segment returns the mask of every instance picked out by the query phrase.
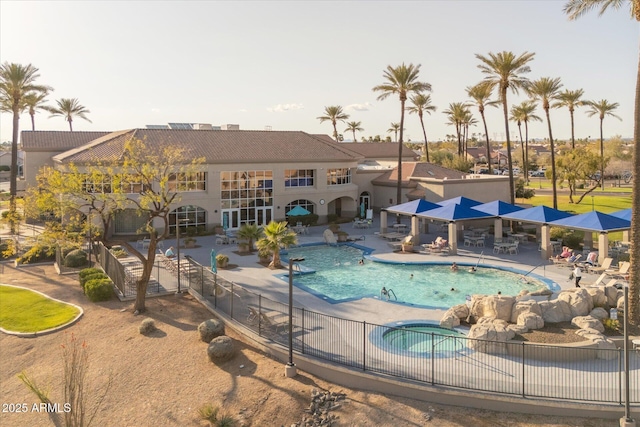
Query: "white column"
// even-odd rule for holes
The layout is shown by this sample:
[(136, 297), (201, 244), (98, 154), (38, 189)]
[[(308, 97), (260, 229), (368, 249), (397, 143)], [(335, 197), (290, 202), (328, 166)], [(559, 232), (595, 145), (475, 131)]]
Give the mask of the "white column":
[(544, 223), (541, 228), (541, 256), (542, 260), (550, 258), (553, 254), (553, 249), (550, 243), (550, 226)]
[(380, 215), (380, 233), (386, 233), (387, 231), (387, 211), (385, 210), (381, 210)]
[(414, 244), (419, 244), (419, 237), (420, 233), (419, 222), (420, 218), (419, 218), (415, 215), (414, 214), (411, 218), (411, 235), (413, 236)]
[(503, 222), (501, 218), (497, 218), (494, 222), (494, 239), (497, 238), (502, 238), (503, 232), (502, 222)]
[(593, 233), (590, 231), (585, 231), (584, 243), (584, 247), (589, 247), (587, 248), (593, 249)]
[(598, 263), (602, 265), (603, 260), (608, 257), (608, 233), (602, 231), (599, 235), (598, 242), (599, 247), (598, 252)]
[(452, 255), (456, 255), (457, 253), (457, 224), (454, 222), (449, 222), (448, 227), (448, 232), (449, 254)]

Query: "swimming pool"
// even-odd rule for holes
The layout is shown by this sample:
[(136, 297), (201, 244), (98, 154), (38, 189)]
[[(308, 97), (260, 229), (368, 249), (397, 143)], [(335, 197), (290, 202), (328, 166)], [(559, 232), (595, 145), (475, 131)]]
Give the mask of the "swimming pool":
[(331, 303), (337, 303), (369, 297), (379, 298), (382, 286), (391, 290), (391, 301), (396, 297), (398, 302), (430, 308), (448, 308), (465, 302), (469, 294), (501, 294), (515, 296), (522, 290), (534, 291), (550, 287), (533, 274), (528, 276), (528, 281), (520, 280), (521, 275), (527, 272), (514, 270), (510, 271), (480, 265), (475, 273), (468, 272), (468, 267), (463, 266), (456, 272), (451, 272), (450, 263), (441, 265), (433, 264), (403, 264), (373, 261), (367, 257), (363, 266), (358, 262), (371, 251), (366, 248), (347, 245), (332, 247), (325, 245), (313, 245), (292, 248), (283, 254), (283, 258), (294, 257), (306, 258), (300, 265), (302, 274), (296, 274), (293, 284)]
[(466, 335), (456, 330), (443, 328), (432, 324), (424, 323), (410, 323), (387, 329), (382, 334), (382, 343), (391, 350), (399, 350), (404, 352), (417, 353), (447, 353), (466, 349)]

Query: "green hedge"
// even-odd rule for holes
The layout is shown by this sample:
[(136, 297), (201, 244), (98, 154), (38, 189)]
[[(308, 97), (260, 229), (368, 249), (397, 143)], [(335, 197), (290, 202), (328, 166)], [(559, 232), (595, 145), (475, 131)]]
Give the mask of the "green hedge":
[(100, 271), (101, 272), (96, 272), (92, 274), (87, 275), (81, 278), (80, 279), (80, 284), (82, 288), (84, 293), (86, 293), (86, 286), (87, 282), (91, 280), (102, 279), (110, 279), (105, 273)]
[(80, 279), (81, 279), (89, 275), (97, 273), (104, 273), (102, 269), (94, 267), (90, 267), (92, 268), (88, 268), (81, 270), (78, 274)]
[(87, 264), (87, 253), (80, 249), (75, 249), (70, 252), (65, 256), (64, 261), (64, 266), (74, 268), (81, 267)]
[(112, 298), (113, 292), (113, 282), (108, 278), (97, 278), (86, 281), (84, 288), (85, 293), (90, 301), (95, 302), (106, 301)]

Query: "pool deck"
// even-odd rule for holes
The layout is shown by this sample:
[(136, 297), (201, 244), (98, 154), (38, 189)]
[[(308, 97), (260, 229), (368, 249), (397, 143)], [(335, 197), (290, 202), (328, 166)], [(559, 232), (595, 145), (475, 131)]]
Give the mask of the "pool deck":
[[(532, 273), (553, 281), (562, 289), (570, 289), (575, 286), (568, 278), (571, 270), (567, 267), (560, 267), (541, 259), (537, 242), (521, 243), (518, 254), (493, 254), (493, 244), (489, 244), (484, 248), (458, 246), (458, 255), (443, 256), (421, 253), (406, 253), (394, 252), (388, 242), (375, 234), (379, 229), (379, 218), (375, 218), (372, 228), (366, 229), (352, 228), (352, 224), (342, 224), (341, 229), (348, 232), (351, 238), (364, 236), (365, 241), (359, 240), (354, 243), (374, 249), (372, 256), (376, 258), (407, 263), (418, 262), (449, 264), (455, 261), (462, 267), (466, 265), (475, 265), (483, 251), (484, 255), (480, 265), (513, 268), (526, 272), (536, 268)], [(288, 283), (275, 276), (286, 272), (286, 270), (271, 270), (259, 264), (257, 254), (237, 255), (237, 244), (216, 244), (215, 236), (198, 236), (197, 241), (198, 247), (191, 249), (181, 249), (181, 254), (188, 255), (203, 265), (210, 265), (210, 253), (211, 249), (229, 256), (229, 263), (233, 268), (217, 271), (221, 276), (265, 297), (285, 303), (288, 299)], [(387, 324), (400, 321), (417, 320), (438, 322), (446, 310), (421, 308), (385, 301), (375, 298), (365, 298), (353, 301), (332, 304), (294, 286), (294, 305), (318, 312), (349, 319), (379, 324)], [(327, 226), (310, 227), (309, 234), (298, 235), (299, 244), (305, 244), (323, 242), (322, 234)], [(420, 234), (421, 243), (429, 243), (443, 233)], [(586, 285), (595, 282), (597, 276), (584, 272), (581, 284)], [(390, 283), (387, 288), (392, 287), (396, 294), (402, 294), (402, 289)]]

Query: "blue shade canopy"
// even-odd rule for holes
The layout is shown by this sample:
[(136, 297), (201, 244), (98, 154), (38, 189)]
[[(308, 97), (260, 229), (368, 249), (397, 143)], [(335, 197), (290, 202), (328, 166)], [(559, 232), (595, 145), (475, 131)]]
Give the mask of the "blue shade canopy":
[(572, 215), (564, 211), (557, 210), (546, 206), (537, 206), (531, 208), (525, 209), (515, 212), (503, 215), (502, 216), (503, 219), (507, 219), (533, 223), (545, 224), (554, 221), (572, 216)]
[(493, 216), (500, 216), (518, 211), (523, 210), (523, 208), (498, 200), (486, 203), (475, 206), (473, 206), (473, 209), (490, 214)]
[(478, 205), (483, 204), (482, 203), (472, 199), (467, 198), (463, 196), (459, 196), (454, 198), (448, 199), (437, 203), (441, 206), (446, 206), (451, 204), (455, 204), (467, 207), (474, 207)]
[(289, 216), (301, 216), (310, 214), (310, 211), (309, 211), (301, 206), (297, 205), (286, 214)]
[(609, 215), (631, 221), (632, 209), (633, 208), (630, 208), (611, 213)]
[(601, 232), (606, 231), (616, 231), (628, 229), (630, 228), (630, 221), (596, 211), (592, 211), (584, 214), (576, 215), (551, 222), (550, 225), (568, 227), (584, 230)]
[(388, 212), (400, 214), (415, 214), (429, 210), (441, 207), (440, 205), (421, 199), (418, 199), (409, 202), (386, 208)]
[(473, 219), (477, 219), (490, 217), (493, 216), (487, 213), (478, 211), (473, 208), (453, 203), (444, 206), (417, 214), (417, 216), (422, 217), (441, 220), (450, 221)]

